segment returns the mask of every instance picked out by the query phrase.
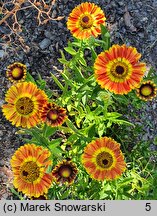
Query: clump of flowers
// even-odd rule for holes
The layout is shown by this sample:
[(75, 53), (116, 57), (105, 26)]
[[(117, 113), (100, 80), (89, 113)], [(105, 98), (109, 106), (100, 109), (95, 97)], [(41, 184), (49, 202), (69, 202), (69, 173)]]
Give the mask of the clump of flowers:
[(19, 190), (17, 191), (21, 191), (28, 196), (33, 197), (38, 197), (47, 194), (48, 190), (50, 187), (53, 179), (51, 174), (50, 173), (46, 173), (47, 168), (52, 164), (52, 161), (48, 158), (50, 157), (50, 153), (47, 149), (43, 149), (41, 146), (37, 146), (33, 144), (24, 144), (26, 145), (20, 147), (14, 154), (10, 162), (12, 167), (14, 178), (13, 185)]
[[(74, 37), (74, 41), (69, 43), (64, 49), (71, 56), (70, 60), (66, 60), (66, 56), (62, 50), (59, 60), (63, 65), (64, 70), (59, 70), (55, 67), (62, 77), (64, 82), (60, 81), (55, 75), (51, 73), (52, 78), (60, 90), (57, 94), (46, 86), (46, 82), (39, 75), (39, 79), (35, 80), (28, 72), (26, 75), (26, 66), (17, 62), (7, 67), (7, 77), (14, 83), (7, 92), (5, 100), (7, 103), (2, 106), (2, 110), (5, 117), (16, 127), (21, 127), (17, 133), (29, 135), (29, 139), (23, 138), (26, 144), (18, 149), (12, 157), (11, 162), (14, 178), (13, 184), (16, 189), (32, 199), (132, 199), (147, 198), (148, 193), (152, 185), (152, 177), (155, 169), (150, 162), (149, 155), (145, 153), (146, 147), (135, 142), (134, 137), (130, 138), (135, 146), (131, 152), (127, 145), (130, 139), (123, 128), (136, 131), (136, 126), (131, 122), (125, 119), (125, 116), (117, 111), (117, 103), (120, 108), (126, 107), (125, 112), (128, 112), (127, 102), (144, 105), (144, 101), (152, 100), (156, 95), (156, 82), (151, 70), (149, 72), (149, 81), (145, 74), (146, 66), (145, 62), (140, 62), (141, 54), (137, 51), (135, 47), (115, 44), (110, 45), (110, 35), (105, 25), (106, 18), (102, 9), (93, 3), (84, 2), (73, 9), (68, 18), (67, 26)], [(90, 64), (85, 55), (85, 50), (91, 51)], [(128, 137), (128, 142), (123, 142), (126, 136)]]

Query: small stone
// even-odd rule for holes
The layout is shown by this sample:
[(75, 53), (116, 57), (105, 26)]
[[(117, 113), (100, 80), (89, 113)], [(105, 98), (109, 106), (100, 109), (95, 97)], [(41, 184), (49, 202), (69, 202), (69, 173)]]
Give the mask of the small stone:
[(6, 102), (4, 100), (0, 100), (0, 107)]
[(54, 18), (57, 16), (57, 11), (54, 9), (52, 13), (51, 17)]
[(51, 40), (47, 38), (43, 39), (39, 44), (39, 46), (42, 50), (47, 48), (51, 43)]
[(157, 106), (155, 102), (152, 106), (155, 111)]
[(4, 51), (2, 50), (0, 50), (0, 58), (3, 58), (4, 56)]
[(46, 38), (51, 39), (52, 35), (53, 34), (49, 31), (45, 31), (44, 34)]
[(58, 22), (58, 27), (61, 28), (63, 27), (63, 24), (60, 22)]
[(4, 166), (5, 162), (4, 160), (0, 160), (0, 165), (1, 167)]
[(119, 0), (118, 5), (122, 7), (123, 5), (124, 7), (124, 1), (120, 1)]
[(2, 195), (2, 199), (6, 200), (8, 197), (8, 193), (6, 193)]

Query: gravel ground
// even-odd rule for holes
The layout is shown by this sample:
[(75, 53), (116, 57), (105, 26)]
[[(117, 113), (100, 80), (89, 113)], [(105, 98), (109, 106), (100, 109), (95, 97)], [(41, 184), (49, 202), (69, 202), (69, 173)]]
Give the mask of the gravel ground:
[[(53, 65), (61, 69), (62, 65), (56, 60), (61, 56), (59, 50), (63, 48), (72, 37), (66, 27), (67, 18), (72, 9), (78, 4), (84, 2), (79, 0), (75, 1), (71, 0), (57, 0), (50, 16), (54, 18), (60, 16), (64, 16), (64, 18), (59, 21), (50, 21), (45, 25), (38, 26), (35, 18), (37, 14), (35, 9), (31, 9), (23, 10), (18, 12), (18, 18), (23, 30), (21, 35), (24, 40), (25, 46), (21, 46), (17, 36), (12, 36), (12, 43), (8, 46), (2, 38), (0, 42), (0, 106), (4, 103), (5, 92), (9, 88), (10, 84), (5, 75), (5, 70), (8, 65), (16, 61), (19, 61), (26, 64), (31, 74), (35, 77), (39, 72), (53, 90), (55, 86), (53, 82), (50, 78), (50, 72), (53, 72)], [(125, 43), (128, 45), (135, 46), (140, 53), (142, 53), (142, 58), (148, 65), (152, 65), (157, 70), (157, 63), (156, 59), (157, 53), (157, 0), (94, 0), (88, 2), (93, 2), (99, 5), (104, 11), (106, 15), (108, 27), (111, 33), (112, 43), (116, 43), (121, 44)], [(9, 161), (14, 152), (19, 146), (23, 144), (18, 135), (15, 134), (17, 129), (10, 124), (2, 115), (1, 110), (0, 111), (0, 190), (0, 199), (8, 199), (9, 195), (8, 188), (12, 178)], [(156, 147), (153, 144), (157, 126), (156, 100), (148, 103), (146, 108), (140, 110), (139, 117), (141, 120), (144, 127), (144, 135), (143, 139), (152, 141), (151, 149)], [(1, 37), (9, 35), (10, 31), (4, 23), (0, 27), (0, 33)], [(11, 23), (11, 18), (7, 21)]]

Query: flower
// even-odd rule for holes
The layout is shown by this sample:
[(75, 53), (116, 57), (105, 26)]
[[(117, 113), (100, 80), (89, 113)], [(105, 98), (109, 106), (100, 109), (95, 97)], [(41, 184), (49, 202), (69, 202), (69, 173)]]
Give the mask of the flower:
[(3, 114), (5, 115), (6, 119), (10, 121), (13, 125), (17, 126), (15, 127), (21, 126), (24, 128), (30, 128), (36, 126), (40, 121), (40, 109), (41, 111), (43, 105), (47, 102), (47, 97), (44, 91), (38, 89), (36, 85), (30, 82), (21, 82), (23, 83), (18, 83), (10, 87), (6, 94), (6, 98), (5, 99), (8, 103), (3, 105), (2, 108)]
[(106, 19), (104, 14), (100, 7), (99, 7), (93, 3), (86, 2), (79, 5), (73, 9), (68, 18), (67, 24), (67, 28), (70, 30), (73, 36), (79, 39), (86, 39), (90, 37), (91, 36), (97, 37), (101, 32), (101, 28), (100, 24), (104, 24)]
[(125, 170), (126, 169), (126, 165), (124, 161), (124, 157), (120, 149), (120, 145), (116, 141), (111, 138), (106, 137), (102, 137), (95, 140), (90, 143), (85, 147), (84, 152), (82, 156), (82, 161), (83, 165), (88, 173), (90, 174), (92, 178), (100, 181), (107, 180), (115, 179), (119, 177)]
[(137, 52), (136, 48), (130, 46), (128, 47), (125, 45), (120, 46), (118, 45), (113, 45), (110, 49), (99, 54), (94, 64), (95, 76), (97, 81), (101, 86), (103, 88), (110, 91), (115, 93), (116, 94), (126, 94), (137, 87), (143, 77), (146, 70), (146, 68), (145, 63), (140, 63), (137, 61), (141, 58), (141, 54)]
[(52, 174), (46, 173), (47, 169), (52, 163), (52, 162), (49, 158), (51, 153), (46, 149), (40, 146), (36, 146), (35, 144), (24, 144), (26, 145), (20, 147), (14, 154), (11, 159), (11, 165), (13, 172), (14, 179), (13, 181), (13, 185), (17, 188), (20, 193), (20, 191), (22, 192), (26, 195), (30, 197), (38, 197), (47, 194), (49, 188), (50, 188), (52, 180), (53, 179)]
[(18, 62), (16, 62), (12, 64), (7, 67), (7, 69), (6, 74), (9, 80), (14, 83), (20, 82), (25, 80), (26, 76), (26, 65), (23, 64)]
[(64, 160), (63, 161), (56, 165), (56, 167), (52, 170), (52, 174), (54, 178), (57, 181), (55, 182), (61, 183), (65, 183), (72, 184), (74, 180), (76, 177), (78, 171), (76, 166), (73, 162)]
[(66, 115), (66, 110), (63, 108), (53, 103), (48, 103), (43, 106), (43, 109), (41, 113), (41, 118), (44, 123), (45, 121), (47, 125), (54, 127), (62, 125), (65, 120), (67, 116)]
[(156, 85), (153, 81), (149, 80), (147, 81), (143, 81), (136, 90), (137, 96), (141, 99), (145, 101), (152, 100), (155, 96), (156, 98), (156, 92), (157, 90)]

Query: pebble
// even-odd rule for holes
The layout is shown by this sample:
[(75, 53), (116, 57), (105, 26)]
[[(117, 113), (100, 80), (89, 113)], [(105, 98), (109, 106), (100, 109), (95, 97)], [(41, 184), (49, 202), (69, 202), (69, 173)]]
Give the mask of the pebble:
[(54, 9), (52, 12), (51, 17), (54, 18), (57, 16), (57, 11)]
[(44, 34), (46, 38), (51, 39), (53, 35), (53, 33), (49, 31), (45, 31)]
[(43, 50), (47, 48), (51, 43), (51, 40), (47, 38), (43, 39), (39, 44), (39, 47)]
[(157, 104), (155, 102), (152, 106), (154, 110), (156, 110)]
[(63, 23), (59, 22), (58, 21), (58, 26), (59, 28), (63, 28)]
[(0, 58), (3, 58), (5, 53), (3, 50), (0, 50)]

